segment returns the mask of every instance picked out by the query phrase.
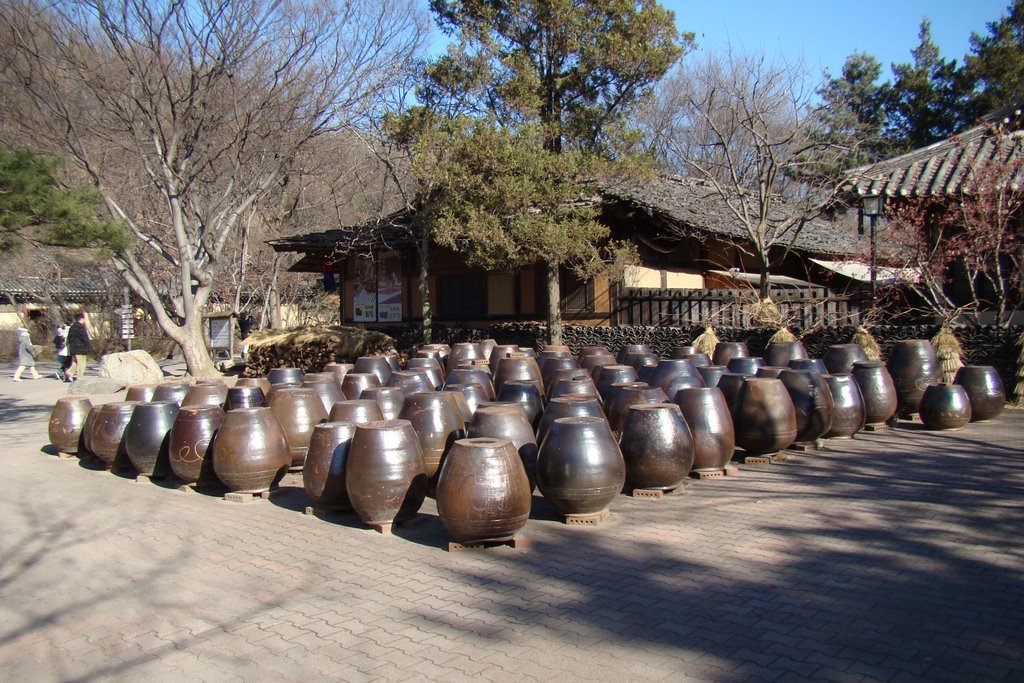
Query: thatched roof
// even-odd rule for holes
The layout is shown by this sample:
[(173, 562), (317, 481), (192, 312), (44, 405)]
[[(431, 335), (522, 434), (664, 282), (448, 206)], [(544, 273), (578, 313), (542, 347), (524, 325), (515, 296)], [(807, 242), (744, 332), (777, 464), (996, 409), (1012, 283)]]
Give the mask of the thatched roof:
[(277, 252), (295, 252), (307, 254), (301, 259), (289, 269), (298, 272), (321, 272), (324, 258), (336, 261), (341, 260), (350, 254), (368, 254), (381, 249), (400, 249), (414, 244), (409, 226), (411, 215), (403, 210), (380, 219), (353, 226), (345, 226), (325, 231), (302, 234), (270, 241), (269, 245)]

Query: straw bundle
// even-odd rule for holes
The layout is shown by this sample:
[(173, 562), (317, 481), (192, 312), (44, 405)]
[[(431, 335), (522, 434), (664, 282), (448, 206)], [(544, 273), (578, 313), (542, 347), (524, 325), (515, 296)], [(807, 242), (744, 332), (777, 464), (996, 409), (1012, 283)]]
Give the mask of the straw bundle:
[(787, 327), (781, 327), (769, 338), (769, 343), (776, 342), (794, 342), (799, 340)]
[(866, 327), (860, 326), (856, 331), (851, 340), (852, 343), (859, 344), (863, 349), (868, 359), (876, 361), (881, 359), (881, 350), (877, 342)]
[(941, 375), (941, 381), (945, 383), (952, 383), (959, 368), (963, 366), (962, 358), (963, 350), (960, 344), (948, 326), (943, 325), (937, 334), (932, 338), (931, 343), (935, 350), (939, 363)]
[(248, 353), (246, 375), (251, 376), (265, 376), (269, 369), (277, 367), (298, 367), (307, 372), (322, 370), (325, 365), (332, 362), (352, 362), (356, 357), (394, 350), (394, 339), (381, 333), (346, 327), (317, 327), (307, 326), (280, 330), (267, 330), (255, 333), (248, 340)]
[(706, 326), (703, 332), (694, 339), (691, 345), (700, 351), (708, 355), (709, 357), (713, 355), (716, 346), (721, 341), (715, 332), (712, 326)]
[(781, 308), (769, 297), (758, 301), (748, 306), (748, 313), (755, 324), (760, 327), (783, 327), (783, 318)]

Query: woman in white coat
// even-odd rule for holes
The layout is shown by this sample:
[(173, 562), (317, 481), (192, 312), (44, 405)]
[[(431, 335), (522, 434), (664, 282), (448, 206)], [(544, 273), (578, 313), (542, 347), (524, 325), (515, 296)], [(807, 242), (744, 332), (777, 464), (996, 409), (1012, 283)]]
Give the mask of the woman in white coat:
[(19, 365), (16, 370), (14, 376), (13, 381), (18, 382), (22, 381), (21, 376), (25, 369), (29, 369), (33, 379), (39, 379), (40, 377), (35, 367), (35, 350), (31, 342), (29, 331), (25, 328), (21, 327), (17, 329), (18, 341), (18, 351)]

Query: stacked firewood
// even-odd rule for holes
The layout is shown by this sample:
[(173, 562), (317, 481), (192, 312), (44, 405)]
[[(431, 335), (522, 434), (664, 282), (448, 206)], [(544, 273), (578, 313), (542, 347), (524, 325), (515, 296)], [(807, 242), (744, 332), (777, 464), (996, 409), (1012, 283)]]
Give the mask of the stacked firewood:
[(265, 330), (249, 336), (246, 375), (252, 377), (265, 376), (270, 369), (278, 367), (298, 367), (307, 372), (319, 372), (330, 362), (352, 362), (359, 357), (394, 351), (395, 345), (394, 339), (382, 333), (347, 327), (320, 327), (308, 326), (279, 330)]

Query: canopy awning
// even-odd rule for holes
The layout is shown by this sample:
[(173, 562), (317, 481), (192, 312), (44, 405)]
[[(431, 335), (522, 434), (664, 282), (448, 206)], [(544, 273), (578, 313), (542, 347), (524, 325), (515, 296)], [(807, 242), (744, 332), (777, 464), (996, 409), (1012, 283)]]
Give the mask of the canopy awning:
[[(866, 283), (871, 281), (871, 269), (870, 264), (857, 261), (835, 261), (811, 258), (812, 262), (835, 273), (856, 281)], [(880, 285), (891, 285), (917, 282), (920, 278), (920, 268), (897, 268), (886, 266), (877, 266), (876, 283)]]

